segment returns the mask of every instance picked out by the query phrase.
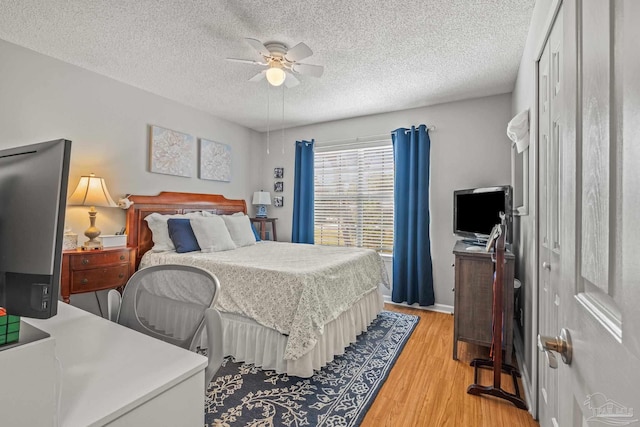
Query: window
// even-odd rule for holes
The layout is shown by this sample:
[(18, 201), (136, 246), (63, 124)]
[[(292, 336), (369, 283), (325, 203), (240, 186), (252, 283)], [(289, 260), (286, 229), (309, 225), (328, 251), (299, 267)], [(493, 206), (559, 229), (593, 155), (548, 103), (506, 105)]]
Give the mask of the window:
[(315, 189), (314, 212), (314, 236), (316, 244), (361, 247), (374, 249), (382, 253), (391, 253), (393, 248), (394, 181), (393, 150), (390, 141), (381, 146), (372, 146), (361, 148), (324, 151), (319, 146), (314, 156), (315, 170), (314, 181)]

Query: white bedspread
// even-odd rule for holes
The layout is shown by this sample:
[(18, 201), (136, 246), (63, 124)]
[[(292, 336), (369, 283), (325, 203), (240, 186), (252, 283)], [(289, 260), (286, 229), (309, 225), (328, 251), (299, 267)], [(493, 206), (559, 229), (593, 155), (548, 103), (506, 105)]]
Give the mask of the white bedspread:
[(221, 293), (215, 306), (221, 311), (244, 315), (267, 327), (289, 336), (284, 357), (288, 360), (296, 360), (312, 349), (326, 324), (335, 319), (366, 294), (377, 288), (381, 283), (388, 287), (388, 278), (381, 257), (374, 250), (276, 242), (262, 242), (257, 244), (228, 251), (209, 253), (196, 252), (181, 254), (175, 252), (147, 253), (142, 258), (140, 268), (161, 264), (179, 264), (196, 266), (208, 270), (217, 276), (221, 284)]

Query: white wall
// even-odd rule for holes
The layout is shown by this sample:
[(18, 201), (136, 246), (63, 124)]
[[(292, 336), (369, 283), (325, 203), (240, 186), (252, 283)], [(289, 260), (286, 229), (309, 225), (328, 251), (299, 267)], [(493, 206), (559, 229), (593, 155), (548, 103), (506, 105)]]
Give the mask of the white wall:
[[(81, 175), (93, 172), (104, 178), (113, 197), (117, 199), (127, 193), (155, 195), (160, 191), (179, 191), (223, 194), (227, 197), (249, 199), (255, 185), (256, 176), (250, 172), (255, 169), (257, 158), (251, 152), (261, 137), (258, 133), (216, 117), (100, 75), (4, 41), (0, 40), (0, 149), (59, 138), (72, 139), (72, 149), (69, 191), (73, 191)], [(148, 173), (148, 127), (153, 124), (231, 145), (233, 158), (231, 183), (199, 180), (196, 176), (187, 178)], [(125, 225), (125, 212), (117, 208), (99, 208), (97, 224), (104, 234), (112, 234)], [(78, 234), (80, 243), (85, 240), (83, 233), (88, 226), (87, 207), (69, 207), (67, 211), (67, 223)], [(72, 297), (72, 303), (83, 298)]]
[(289, 129), (285, 133), (285, 153), (282, 153), (282, 138), (279, 130), (272, 133), (270, 139), (270, 154), (266, 155), (266, 135), (263, 136), (260, 158), (265, 160), (259, 172), (261, 185), (255, 188), (273, 191), (273, 167), (285, 167), (284, 194), (284, 208), (268, 207), (269, 216), (278, 218), (278, 240), (290, 240), (292, 223), (294, 160), (294, 140), (313, 139), (320, 142), (384, 134), (388, 135), (396, 128), (421, 124), (434, 125), (438, 128), (431, 135), (431, 231), (435, 294), (436, 304), (453, 305), (453, 293), (454, 273), (451, 267), (453, 260), (452, 250), (455, 240), (452, 231), (453, 190), (492, 185), (510, 184), (510, 145), (506, 133), (506, 125), (511, 115), (511, 94), (504, 94), (390, 113), (368, 116)]
[[(535, 213), (536, 203), (535, 191), (536, 181), (535, 157), (533, 154), (536, 149), (536, 142), (533, 138), (533, 132), (529, 132), (531, 136), (529, 152), (529, 215), (520, 217), (518, 223), (520, 236), (517, 256), (518, 262), (518, 270), (516, 275), (522, 281), (523, 327), (523, 340), (525, 363), (525, 369), (530, 379), (532, 372), (533, 355), (537, 350), (533, 344), (533, 313), (532, 303), (537, 296), (534, 291), (534, 274), (536, 266), (534, 256), (536, 243), (536, 239), (534, 226), (537, 220)], [(514, 115), (526, 109), (533, 111), (535, 107), (535, 71), (536, 51), (545, 36), (545, 23), (550, 13), (553, 0), (537, 0), (533, 12), (529, 31), (512, 98), (511, 114)], [(534, 126), (535, 122), (529, 125)]]

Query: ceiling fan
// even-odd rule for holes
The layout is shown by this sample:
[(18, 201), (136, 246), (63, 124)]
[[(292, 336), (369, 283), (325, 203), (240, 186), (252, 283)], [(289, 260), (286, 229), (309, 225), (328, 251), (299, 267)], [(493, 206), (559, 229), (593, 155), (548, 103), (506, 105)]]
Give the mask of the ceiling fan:
[(285, 44), (278, 42), (270, 42), (264, 44), (258, 40), (250, 38), (244, 39), (261, 55), (262, 61), (231, 58), (226, 59), (235, 62), (247, 63), (255, 65), (266, 66), (267, 68), (248, 80), (256, 82), (266, 78), (269, 83), (274, 86), (279, 86), (283, 84), (289, 88), (296, 86), (301, 82), (293, 74), (302, 74), (321, 78), (325, 67), (321, 66), (301, 63), (297, 61), (310, 57), (313, 53), (310, 48), (304, 43), (299, 43), (289, 49)]

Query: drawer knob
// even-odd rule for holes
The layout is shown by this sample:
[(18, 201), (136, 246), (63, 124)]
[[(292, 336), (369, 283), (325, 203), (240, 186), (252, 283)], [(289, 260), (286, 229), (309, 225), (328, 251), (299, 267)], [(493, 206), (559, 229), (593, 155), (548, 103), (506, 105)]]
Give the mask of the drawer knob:
[(119, 276), (119, 278), (123, 278), (124, 277), (124, 273), (120, 273)]
[(121, 255), (120, 258), (120, 260), (125, 260), (125, 256), (123, 255)]
[(86, 278), (84, 278), (81, 280), (81, 284), (85, 285), (86, 284), (90, 281)]
[(85, 265), (89, 264), (89, 259), (85, 258), (83, 258), (81, 262), (82, 262), (83, 265)]

